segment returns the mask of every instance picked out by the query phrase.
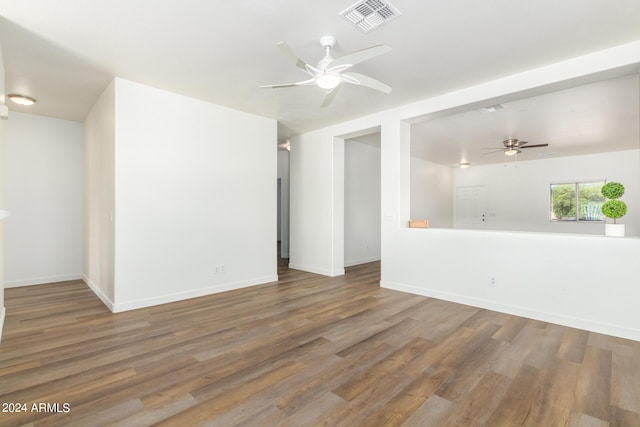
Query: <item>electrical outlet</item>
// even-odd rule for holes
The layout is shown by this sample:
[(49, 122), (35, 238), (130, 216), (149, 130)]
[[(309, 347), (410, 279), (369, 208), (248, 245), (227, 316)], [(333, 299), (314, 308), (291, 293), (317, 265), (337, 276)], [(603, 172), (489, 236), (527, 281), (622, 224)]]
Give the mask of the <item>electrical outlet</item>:
[(496, 280), (495, 276), (490, 276), (489, 279), (489, 286), (492, 287), (496, 287)]
[(219, 266), (215, 266), (215, 274), (221, 274), (225, 272), (225, 266), (223, 265), (217, 265)]

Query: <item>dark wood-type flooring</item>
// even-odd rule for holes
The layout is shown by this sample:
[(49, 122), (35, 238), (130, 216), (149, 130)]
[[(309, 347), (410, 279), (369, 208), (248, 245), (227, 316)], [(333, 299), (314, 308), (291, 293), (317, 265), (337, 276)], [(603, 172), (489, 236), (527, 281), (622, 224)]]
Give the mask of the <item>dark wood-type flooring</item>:
[[(5, 290), (7, 314), (0, 352), (0, 402), (6, 411), (10, 404), (26, 404), (27, 412), (0, 412), (0, 425), (79, 426), (215, 425), (220, 426), (477, 426), (640, 426), (640, 343), (443, 301), (379, 288), (379, 262), (348, 268), (345, 277), (331, 278), (281, 268), (279, 282), (113, 315), (81, 281), (10, 289)], [(44, 403), (42, 411), (31, 411), (33, 403)]]

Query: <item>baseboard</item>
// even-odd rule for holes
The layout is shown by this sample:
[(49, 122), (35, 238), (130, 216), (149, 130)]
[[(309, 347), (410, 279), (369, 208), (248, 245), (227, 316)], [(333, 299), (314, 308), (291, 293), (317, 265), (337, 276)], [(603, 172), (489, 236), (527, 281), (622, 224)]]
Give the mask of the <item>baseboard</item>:
[(371, 262), (380, 261), (381, 259), (380, 255), (376, 256), (355, 260), (347, 261), (345, 261), (345, 267), (349, 267), (357, 265), (369, 263)]
[(274, 282), (278, 281), (278, 276), (274, 275), (242, 281), (235, 282), (184, 292), (175, 293), (151, 298), (148, 298), (113, 304), (112, 312), (116, 313), (168, 303), (194, 298), (218, 293), (253, 286)]
[(332, 277), (340, 276), (345, 274), (344, 268), (340, 269), (337, 269), (334, 271), (318, 268), (311, 266), (307, 266), (300, 264), (293, 263), (289, 263), (288, 267), (291, 269), (299, 270), (308, 272), (322, 275)]
[(64, 275), (54, 276), (48, 276), (36, 278), (27, 279), (10, 281), (5, 281), (5, 288), (12, 288), (17, 287), (37, 285), (60, 282), (75, 280), (79, 280), (83, 279), (83, 275), (80, 273), (75, 274)]
[(4, 307), (2, 307), (0, 311), (0, 343), (2, 342), (2, 338), (3, 328), (6, 312), (6, 308)]
[(575, 328), (633, 340), (640, 341), (640, 329), (637, 329), (590, 320), (530, 309), (525, 307), (503, 304), (492, 301), (455, 294), (447, 293), (431, 289), (381, 280), (379, 285), (384, 288), (425, 296), (495, 311)]
[(114, 303), (95, 285), (87, 276), (83, 274), (82, 279), (87, 285), (105, 305), (112, 312), (114, 312)]

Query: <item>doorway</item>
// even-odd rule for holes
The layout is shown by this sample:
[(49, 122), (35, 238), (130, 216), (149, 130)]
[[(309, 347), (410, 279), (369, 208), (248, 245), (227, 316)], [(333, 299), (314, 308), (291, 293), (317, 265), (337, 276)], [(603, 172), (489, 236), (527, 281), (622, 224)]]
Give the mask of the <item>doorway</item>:
[(469, 186), (467, 187), (457, 187), (457, 199), (456, 228), (477, 229), (486, 229), (487, 186)]

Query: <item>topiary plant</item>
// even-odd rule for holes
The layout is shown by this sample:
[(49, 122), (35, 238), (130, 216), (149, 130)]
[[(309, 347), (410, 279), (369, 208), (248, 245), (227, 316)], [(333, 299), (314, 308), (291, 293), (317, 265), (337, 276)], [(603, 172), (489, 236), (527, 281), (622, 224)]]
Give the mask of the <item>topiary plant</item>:
[(601, 189), (601, 193), (605, 198), (610, 199), (616, 199), (620, 197), (624, 194), (625, 188), (621, 183), (615, 182), (609, 182), (604, 185)]
[(618, 200), (609, 200), (603, 204), (601, 208), (603, 213), (606, 217), (614, 219), (614, 224), (617, 224), (616, 219), (622, 217), (626, 214), (627, 210), (627, 206), (625, 202)]
[(626, 203), (620, 200), (616, 200), (624, 194), (624, 187), (621, 183), (615, 182), (610, 182), (602, 186), (601, 192), (604, 197), (612, 200), (609, 200), (602, 205), (602, 212), (606, 217), (614, 219), (614, 224), (617, 223), (616, 219), (623, 217), (627, 212), (627, 207)]

